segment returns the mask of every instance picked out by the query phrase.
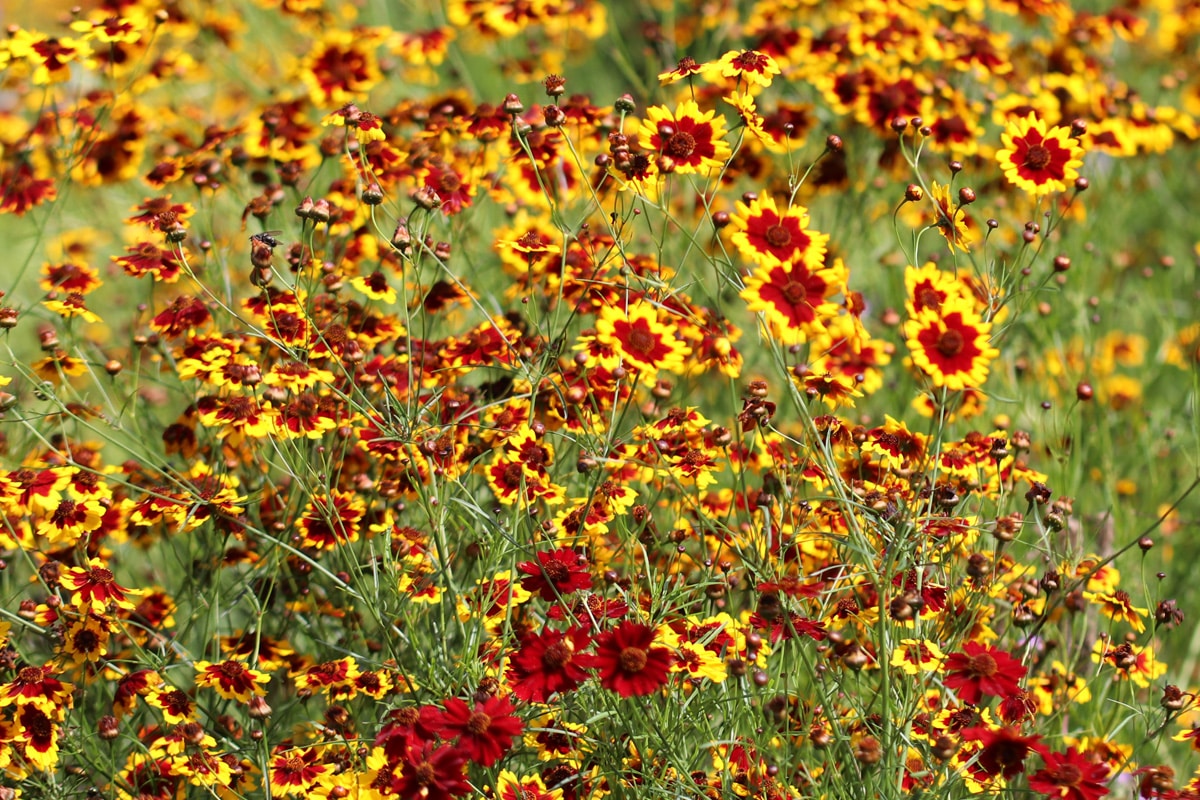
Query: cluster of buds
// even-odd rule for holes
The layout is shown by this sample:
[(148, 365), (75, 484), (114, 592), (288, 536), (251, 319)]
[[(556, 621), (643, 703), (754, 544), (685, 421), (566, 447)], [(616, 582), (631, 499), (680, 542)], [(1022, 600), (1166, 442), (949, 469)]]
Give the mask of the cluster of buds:
[[(561, 127), (566, 122), (566, 112), (558, 105), (552, 102), (542, 109), (545, 123), (548, 127), (555, 128)], [(555, 74), (550, 74), (543, 81), (547, 96), (553, 101), (562, 96), (565, 91), (565, 78)]]
[(280, 246), (280, 241), (274, 237), (280, 231), (268, 231), (253, 235), (250, 239), (251, 245), (251, 260), (252, 268), (250, 280), (253, 285), (259, 288), (265, 288), (271, 283), (273, 272), (271, 264), (274, 247)]
[(769, 392), (767, 382), (760, 380), (754, 380), (748, 385), (746, 395), (743, 399), (743, 407), (737, 418), (745, 430), (752, 430), (759, 426), (767, 423), (774, 416), (776, 409), (776, 404), (766, 399)]
[(332, 209), (329, 201), (323, 198), (315, 201), (310, 197), (306, 196), (295, 210), (296, 217), (319, 224), (329, 222), (332, 216)]
[(907, 130), (911, 130), (925, 137), (931, 136), (933, 132), (931, 127), (925, 124), (924, 119), (918, 116), (910, 118), (898, 117), (893, 119), (890, 124), (891, 129), (896, 133), (903, 136)]

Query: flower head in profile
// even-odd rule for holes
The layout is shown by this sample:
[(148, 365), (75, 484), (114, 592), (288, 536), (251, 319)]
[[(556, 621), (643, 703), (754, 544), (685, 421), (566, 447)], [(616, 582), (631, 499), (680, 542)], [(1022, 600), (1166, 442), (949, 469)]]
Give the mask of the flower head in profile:
[(718, 61), (706, 64), (703, 70), (706, 79), (714, 83), (721, 83), (726, 79), (744, 80), (748, 85), (764, 88), (770, 86), (774, 77), (780, 74), (779, 66), (770, 55), (754, 50), (732, 50), (725, 53)]
[(60, 580), (63, 586), (72, 591), (73, 602), (82, 610), (94, 610), (101, 614), (110, 602), (120, 609), (131, 610), (135, 609), (135, 603), (128, 597), (140, 595), (141, 591), (125, 588), (116, 583), (115, 576), (98, 558), (90, 558), (87, 568), (68, 568), (64, 570)]
[(1078, 177), (1078, 168), (1082, 165), (1083, 149), (1071, 138), (1069, 128), (1058, 126), (1050, 128), (1031, 111), (1026, 117), (1011, 122), (1001, 137), (1004, 148), (997, 153), (999, 164), (1009, 182), (1035, 196), (1039, 196), (1066, 190), (1068, 182)]
[(967, 251), (972, 240), (967, 223), (967, 216), (960, 206), (955, 204), (949, 184), (944, 186), (934, 181), (930, 188), (930, 196), (935, 206), (936, 227), (945, 239), (951, 250)]
[(724, 118), (711, 110), (702, 113), (695, 102), (688, 100), (679, 104), (673, 112), (662, 106), (654, 106), (647, 109), (647, 119), (640, 124), (638, 145), (643, 149), (657, 154), (658, 165), (663, 172), (692, 173), (705, 173), (721, 168), (732, 153), (730, 147), (723, 139), (726, 132)]
[(264, 695), (266, 691), (263, 685), (270, 680), (270, 675), (250, 669), (240, 661), (226, 660), (219, 663), (213, 663), (206, 661), (195, 661), (196, 685), (213, 688), (221, 697), (246, 703), (252, 695)]
[(1141, 633), (1146, 629), (1142, 617), (1149, 613), (1147, 609), (1134, 606), (1133, 601), (1129, 594), (1123, 590), (1118, 589), (1112, 592), (1084, 592), (1083, 598), (1089, 602), (1099, 606), (1101, 614), (1113, 620), (1128, 622), (1137, 633)]
[(951, 301), (943, 304), (939, 310), (927, 309), (908, 321), (905, 330), (908, 345), (914, 365), (928, 376), (935, 386), (957, 391), (980, 387), (987, 380), (989, 363), (999, 355), (999, 351), (989, 345), (991, 326), (964, 301)]

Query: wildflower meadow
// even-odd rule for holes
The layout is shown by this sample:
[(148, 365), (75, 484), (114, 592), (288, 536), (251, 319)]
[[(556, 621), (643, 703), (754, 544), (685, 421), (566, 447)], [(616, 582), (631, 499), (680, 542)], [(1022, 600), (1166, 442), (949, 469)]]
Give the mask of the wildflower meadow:
[(0, 800), (318, 799), (323, 800), (799, 800), (1200, 798), (1200, 539), (1200, 295), (1196, 179), (1200, 153), (1200, 5), (1190, 0), (440, 0), (93, 0), (7, 5), (0, 65)]

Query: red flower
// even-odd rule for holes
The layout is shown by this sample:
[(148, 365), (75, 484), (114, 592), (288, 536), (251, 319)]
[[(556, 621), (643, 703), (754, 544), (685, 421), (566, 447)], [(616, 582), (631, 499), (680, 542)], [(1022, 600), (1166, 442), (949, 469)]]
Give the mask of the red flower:
[(964, 652), (951, 654), (946, 661), (946, 676), (944, 683), (946, 687), (955, 690), (961, 701), (977, 705), (984, 694), (1004, 698), (1014, 695), (1020, 690), (1018, 683), (1026, 674), (1026, 668), (1003, 651), (969, 641), (964, 647)]
[(568, 595), (578, 590), (589, 590), (592, 585), (592, 576), (587, 572), (587, 559), (570, 548), (560, 548), (552, 552), (540, 552), (536, 554), (537, 562), (528, 561), (517, 564), (517, 569), (527, 575), (521, 582), (521, 586), (531, 593), (537, 592), (543, 600), (552, 601), (559, 597)]
[(992, 778), (999, 776), (1008, 779), (1024, 771), (1024, 762), (1031, 752), (1036, 752), (1044, 756), (1048, 750), (1040, 743), (1040, 735), (1022, 736), (1016, 728), (1008, 727), (994, 729), (975, 727), (962, 731), (963, 741), (978, 741), (983, 745), (976, 755), (974, 770)]
[(528, 702), (544, 703), (555, 693), (565, 693), (576, 689), (588, 675), (575, 657), (589, 645), (589, 638), (585, 629), (576, 627), (564, 632), (545, 630), (539, 634), (531, 634), (524, 637), (519, 650), (510, 656), (507, 674), (515, 696)]
[(0, 213), (11, 213), (21, 216), (35, 206), (54, 200), (58, 194), (53, 180), (37, 177), (31, 165), (23, 163), (16, 166), (6, 167), (0, 174)]
[(601, 685), (605, 688), (616, 692), (623, 697), (640, 696), (650, 694), (666, 683), (669, 670), (674, 661), (672, 651), (665, 647), (652, 647), (658, 631), (653, 627), (624, 620), (616, 629), (601, 633), (596, 640), (596, 651), (594, 655), (580, 657), (580, 662), (598, 671)]
[(445, 746), (436, 748), (431, 744), (426, 744), (419, 748), (411, 748), (401, 761), (402, 771), (398, 777), (393, 778), (389, 787), (393, 793), (403, 798), (421, 798), (425, 800), (448, 800), (452, 797), (466, 794), (472, 789), (464, 776), (464, 764), (468, 758), (456, 748)]
[(203, 301), (186, 295), (182, 295), (176, 298), (170, 306), (155, 316), (151, 322), (151, 327), (161, 334), (169, 338), (179, 337), (191, 330), (199, 327), (211, 319), (211, 315)]
[(377, 735), (374, 744), (378, 747), (382, 747), (389, 763), (396, 763), (408, 753), (410, 748), (423, 746), (435, 740), (442, 722), (442, 712), (433, 706), (411, 706), (390, 712), (388, 721)]
[(458, 737), (457, 749), (470, 760), (485, 767), (492, 767), (510, 749), (514, 738), (520, 736), (524, 726), (521, 719), (512, 714), (514, 707), (506, 698), (493, 697), (470, 708), (467, 703), (457, 698), (447, 698), (440, 733), (446, 739)]
[(1105, 785), (1110, 771), (1105, 764), (1092, 762), (1071, 747), (1065, 753), (1049, 752), (1043, 754), (1044, 767), (1028, 778), (1029, 788), (1037, 792), (1064, 800), (1097, 800), (1110, 792)]

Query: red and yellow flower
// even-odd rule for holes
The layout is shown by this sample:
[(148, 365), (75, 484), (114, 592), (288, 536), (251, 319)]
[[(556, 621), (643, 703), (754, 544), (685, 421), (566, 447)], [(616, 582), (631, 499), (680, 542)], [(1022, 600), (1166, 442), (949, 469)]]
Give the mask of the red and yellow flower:
[(1058, 126), (1050, 128), (1031, 111), (1026, 117), (1012, 121), (1001, 137), (1004, 148), (997, 153), (998, 162), (1008, 181), (1034, 196), (1038, 196), (1067, 190), (1067, 183), (1078, 177), (1078, 168), (1082, 166), (1083, 150), (1071, 137), (1069, 128)]
[(641, 148), (656, 154), (659, 168), (664, 172), (691, 173), (707, 173), (720, 169), (731, 155), (731, 148), (723, 139), (726, 132), (724, 118), (712, 110), (702, 113), (694, 101), (688, 100), (679, 104), (673, 112), (662, 106), (653, 106), (647, 109), (647, 119), (642, 122), (639, 131), (638, 143)]
[(964, 301), (951, 301), (943, 304), (939, 310), (926, 309), (906, 323), (905, 334), (914, 365), (930, 378), (934, 386), (956, 391), (981, 387), (986, 381), (990, 362), (1000, 354), (989, 342), (991, 324), (987, 322)]
[(93, 611), (103, 614), (109, 603), (121, 609), (130, 610), (135, 609), (135, 603), (128, 597), (141, 595), (142, 591), (122, 587), (117, 583), (113, 574), (100, 559), (94, 557), (89, 560), (87, 568), (65, 568), (60, 575), (60, 583), (73, 593), (72, 601), (82, 612)]
[(684, 371), (684, 360), (692, 351), (678, 336), (678, 328), (675, 324), (661, 321), (664, 314), (649, 300), (641, 299), (623, 308), (617, 305), (604, 306), (596, 323), (596, 340), (601, 344), (610, 346), (619, 354), (626, 369), (636, 370), (643, 383), (653, 386), (659, 370), (680, 374)]
[(245, 703), (249, 701), (252, 695), (265, 695), (265, 685), (270, 679), (270, 675), (250, 669), (242, 661), (226, 660), (219, 663), (204, 661), (196, 661), (194, 665), (196, 672), (196, 686), (213, 688), (221, 697)]
[(829, 299), (844, 290), (847, 270), (839, 259), (831, 265), (812, 268), (804, 261), (759, 267), (746, 280), (741, 296), (746, 301), (748, 310), (761, 312), (768, 329), (785, 345), (801, 344), (818, 335), (826, 328), (826, 322), (839, 314), (839, 306)]
[(286, 796), (290, 794), (308, 795), (309, 790), (320, 777), (331, 770), (330, 766), (321, 761), (321, 755), (317, 748), (277, 750), (271, 761), (269, 773), (272, 793), (279, 796)]
[(729, 217), (733, 232), (730, 239), (742, 255), (761, 266), (777, 266), (792, 263), (801, 263), (813, 268), (819, 267), (824, 259), (829, 236), (807, 229), (809, 214), (803, 206), (791, 205), (781, 215), (772, 196), (764, 193), (748, 205), (740, 201), (736, 205), (737, 212)]

